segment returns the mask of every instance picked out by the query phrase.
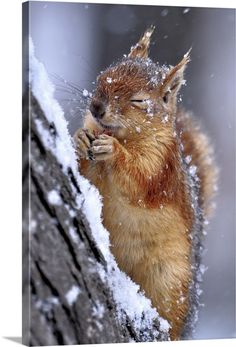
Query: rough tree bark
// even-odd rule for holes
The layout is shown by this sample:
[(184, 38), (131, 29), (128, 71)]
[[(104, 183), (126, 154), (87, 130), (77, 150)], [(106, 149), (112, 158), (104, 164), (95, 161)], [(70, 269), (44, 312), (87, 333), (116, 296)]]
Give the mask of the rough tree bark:
[[(159, 321), (154, 322), (152, 329), (148, 331), (137, 331), (127, 317), (126, 324), (121, 325), (116, 317), (116, 306), (109, 287), (100, 277), (97, 267), (102, 267), (106, 272), (106, 263), (101, 253), (93, 240), (89, 225), (83, 213), (75, 208), (74, 196), (71, 187), (80, 192), (79, 188), (71, 170), (64, 174), (60, 165), (54, 155), (46, 149), (36, 127), (35, 120), (40, 119), (46, 129), (50, 130), (52, 137), (56, 135), (56, 130), (53, 124), (49, 124), (36, 99), (35, 99), (30, 92), (25, 94), (23, 105), (23, 343), (33, 345), (79, 344), (138, 341), (153, 341), (153, 331), (159, 328)], [(56, 187), (60, 194), (60, 198), (63, 203), (51, 205), (48, 201), (48, 193)], [(168, 335), (160, 331), (159, 340), (168, 340)], [(78, 297), (73, 301), (73, 293)]]

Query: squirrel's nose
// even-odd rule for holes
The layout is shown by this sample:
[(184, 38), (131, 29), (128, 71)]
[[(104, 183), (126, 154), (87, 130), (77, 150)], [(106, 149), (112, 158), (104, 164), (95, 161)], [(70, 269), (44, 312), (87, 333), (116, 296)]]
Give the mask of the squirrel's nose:
[(90, 110), (92, 114), (95, 118), (102, 119), (105, 114), (105, 106), (104, 102), (101, 101), (97, 99), (96, 99), (92, 100), (92, 101), (90, 105)]

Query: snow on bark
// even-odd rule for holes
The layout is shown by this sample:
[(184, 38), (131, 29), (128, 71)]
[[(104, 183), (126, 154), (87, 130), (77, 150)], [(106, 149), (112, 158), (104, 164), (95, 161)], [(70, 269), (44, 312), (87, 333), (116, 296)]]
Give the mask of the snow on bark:
[[(142, 294), (139, 287), (127, 275), (120, 270), (110, 250), (109, 233), (104, 227), (101, 220), (102, 200), (98, 190), (78, 172), (77, 160), (73, 144), (62, 109), (54, 97), (54, 86), (50, 81), (43, 65), (35, 57), (33, 43), (30, 39), (29, 65), (30, 87), (35, 101), (42, 110), (43, 117), (38, 115), (37, 106), (32, 108), (32, 117), (33, 127), (44, 147), (61, 167), (61, 174), (70, 187), (73, 202), (66, 203), (61, 194), (62, 187), (60, 180), (58, 184), (54, 179), (54, 186), (48, 190), (46, 199), (49, 206), (56, 211), (63, 209), (63, 214), (66, 211), (71, 220), (77, 218), (81, 211), (84, 216), (103, 261), (95, 263), (93, 259), (85, 259), (93, 263), (93, 271), (102, 283), (107, 286), (112, 298), (106, 298), (115, 303), (115, 319), (121, 327), (117, 335), (107, 339), (101, 338), (100, 342), (149, 341), (168, 340), (169, 323), (160, 317), (156, 309), (151, 306), (151, 301)], [(65, 304), (64, 300), (71, 306), (75, 305), (83, 295), (83, 289), (81, 285), (75, 282), (65, 287), (64, 296), (59, 303)], [(64, 224), (69, 226), (66, 231), (73, 246), (71, 245), (76, 254), (82, 254), (85, 246), (81, 240), (73, 223), (64, 219)], [(107, 304), (95, 299), (92, 309), (91, 319), (99, 317), (97, 324), (97, 331), (103, 330), (103, 321), (108, 312)], [(49, 295), (44, 301), (37, 299), (35, 305), (41, 312), (52, 308), (58, 309), (59, 305), (58, 298), (51, 300)], [(93, 330), (88, 327), (83, 343), (92, 343), (99, 342), (98, 334), (93, 340)], [(41, 163), (37, 162), (34, 170), (43, 175)], [(34, 234), (39, 233), (38, 222), (34, 217)], [(68, 337), (68, 342), (74, 341)], [(59, 297), (63, 296), (58, 292)], [(44, 232), (50, 233), (50, 230)]]

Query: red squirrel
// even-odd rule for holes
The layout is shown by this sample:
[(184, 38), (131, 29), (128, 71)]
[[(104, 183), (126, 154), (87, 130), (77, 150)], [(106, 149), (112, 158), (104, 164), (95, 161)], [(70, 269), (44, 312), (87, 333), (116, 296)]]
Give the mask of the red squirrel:
[[(83, 128), (77, 130), (74, 136), (80, 172), (96, 186), (103, 198), (102, 216), (104, 225), (110, 234), (111, 249), (120, 268), (132, 278), (141, 288), (162, 317), (168, 320), (171, 326), (170, 336), (172, 340), (180, 339), (191, 307), (190, 292), (191, 283), (195, 280), (192, 268), (193, 252), (192, 232), (196, 224), (196, 207), (203, 218), (198, 219), (198, 229), (200, 234), (204, 218), (209, 215), (217, 175), (208, 138), (202, 133), (190, 114), (177, 107), (177, 96), (181, 86), (184, 82), (184, 71), (190, 60), (190, 53), (185, 54), (182, 60), (174, 67), (162, 66), (148, 58), (150, 40), (154, 27), (149, 27), (136, 45), (131, 47), (130, 53), (119, 62), (111, 66), (98, 76), (96, 87), (85, 115)], [(195, 201), (193, 201), (193, 189), (195, 193)]]

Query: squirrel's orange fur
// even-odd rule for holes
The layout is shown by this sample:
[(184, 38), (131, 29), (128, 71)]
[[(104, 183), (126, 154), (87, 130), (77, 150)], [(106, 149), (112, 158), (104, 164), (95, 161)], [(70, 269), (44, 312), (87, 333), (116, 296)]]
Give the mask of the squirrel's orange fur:
[[(105, 71), (98, 77), (96, 90), (91, 100), (90, 109), (86, 112), (83, 129), (79, 129), (74, 136), (80, 161), (80, 172), (98, 188), (103, 198), (103, 222), (110, 234), (111, 248), (120, 268), (136, 282), (150, 299), (160, 314), (171, 323), (171, 340), (179, 339), (181, 334), (189, 307), (189, 287), (192, 279), (191, 262), (191, 232), (195, 217), (191, 202), (190, 189), (182, 160), (183, 156), (191, 155), (191, 165), (196, 165), (200, 184), (200, 207), (207, 213), (215, 179), (215, 172), (211, 162), (207, 160), (210, 148), (206, 138), (193, 123), (191, 116), (184, 112), (177, 110), (176, 101), (177, 93), (183, 81), (184, 69), (190, 58), (187, 53), (178, 65), (170, 69), (154, 64), (147, 57), (149, 42), (153, 27), (144, 34), (136, 46), (132, 47), (129, 56)], [(182, 142), (184, 150), (180, 150), (180, 139)]]

